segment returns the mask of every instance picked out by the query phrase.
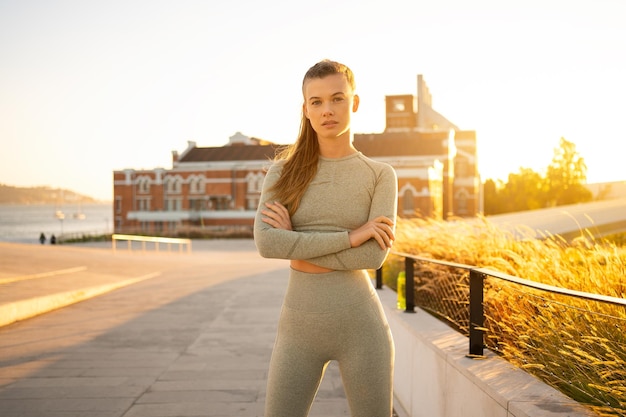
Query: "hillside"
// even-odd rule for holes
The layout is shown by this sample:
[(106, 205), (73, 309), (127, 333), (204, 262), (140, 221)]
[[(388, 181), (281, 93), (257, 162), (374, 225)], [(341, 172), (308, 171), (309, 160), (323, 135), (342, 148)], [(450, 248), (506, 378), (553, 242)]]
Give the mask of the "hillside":
[(4, 184), (0, 184), (0, 204), (50, 204), (81, 203), (86, 204), (95, 203), (99, 201), (91, 197), (79, 194), (69, 190), (58, 188), (52, 188), (47, 186), (27, 187), (17, 187)]

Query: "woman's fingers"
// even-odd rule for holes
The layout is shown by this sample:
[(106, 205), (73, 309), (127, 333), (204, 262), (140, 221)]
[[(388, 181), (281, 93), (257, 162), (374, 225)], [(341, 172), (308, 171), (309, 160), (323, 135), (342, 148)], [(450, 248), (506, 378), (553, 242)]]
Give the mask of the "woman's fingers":
[(378, 242), (382, 249), (386, 249), (391, 247), (393, 242), (394, 238), (393, 230), (389, 226), (385, 224), (377, 223), (375, 226), (375, 235), (374, 237)]
[(393, 229), (394, 224), (392, 220), (384, 216), (380, 216), (374, 220), (375, 224), (378, 229), (384, 233), (384, 237), (386, 242), (395, 240), (395, 237)]
[(356, 247), (371, 239), (375, 240), (383, 250), (391, 247), (395, 238), (393, 230), (393, 221), (385, 216), (380, 216), (366, 223), (365, 224), (349, 233), (351, 245), (352, 247)]
[(288, 230), (292, 230), (291, 222), (288, 210), (281, 204), (277, 202), (273, 203), (269, 202), (265, 202), (265, 206), (269, 209), (260, 211), (265, 217), (262, 218), (262, 221), (276, 228)]

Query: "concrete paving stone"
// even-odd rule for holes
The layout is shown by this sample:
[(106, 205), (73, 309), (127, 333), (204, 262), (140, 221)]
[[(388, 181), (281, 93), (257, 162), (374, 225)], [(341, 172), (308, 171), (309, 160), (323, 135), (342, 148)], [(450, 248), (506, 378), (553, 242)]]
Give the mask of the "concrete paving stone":
[(171, 362), (176, 357), (171, 357), (169, 353), (162, 355), (162, 359), (149, 358), (136, 360), (126, 359), (117, 359), (110, 357), (101, 357), (96, 353), (92, 353), (89, 355), (82, 355), (85, 356), (90, 356), (91, 360), (89, 357), (77, 358), (72, 355), (70, 357), (62, 359), (50, 365), (51, 368), (122, 368), (126, 367), (141, 368), (148, 368), (163, 367), (163, 365)]
[(205, 403), (209, 406), (214, 403), (229, 402), (237, 403), (242, 402), (255, 402), (258, 398), (258, 394), (257, 390), (233, 389), (216, 389), (212, 390), (158, 391), (148, 392), (144, 394), (137, 400), (136, 404), (153, 403)]
[(7, 386), (14, 383), (17, 379), (18, 378), (14, 379), (10, 378), (0, 377), (0, 388)]
[(27, 399), (36, 398), (40, 399), (51, 398), (113, 398), (136, 398), (143, 394), (145, 387), (137, 386), (124, 386), (104, 387), (100, 386), (94, 387), (90, 386), (82, 387), (62, 387), (50, 386), (43, 389), (41, 387), (19, 388), (14, 386), (0, 392), (0, 399)]
[(133, 398), (90, 398), (86, 399), (76, 398), (62, 398), (58, 399), (46, 398), (41, 399), (37, 398), (30, 398), (27, 400), (19, 399), (15, 400), (9, 399), (2, 400), (0, 404), (0, 415), (6, 416), (11, 415), (22, 415), (18, 413), (33, 411), (39, 411), (41, 417), (46, 417), (49, 411), (60, 411), (81, 412), (88, 413), (94, 411), (103, 411), (120, 413), (129, 408), (133, 402)]
[(130, 408), (124, 415), (124, 417), (221, 417), (254, 417), (261, 416), (258, 404), (253, 402), (231, 403), (233, 402), (220, 403), (216, 402), (209, 404), (201, 402), (186, 402), (184, 403), (154, 404), (137, 404)]
[[(47, 411), (44, 417), (115, 417), (119, 415), (119, 412), (115, 411), (90, 411), (88, 414), (83, 411)], [(19, 417), (41, 417), (41, 410), (35, 410), (33, 411), (24, 411), (20, 412)]]
[(233, 353), (221, 351), (222, 352), (214, 352), (200, 353), (207, 360), (206, 369), (217, 370), (222, 370), (226, 369), (235, 370), (248, 370), (250, 369), (263, 370), (267, 369), (269, 360), (265, 354), (249, 354), (245, 356)]
[(158, 377), (163, 372), (161, 368), (147, 367), (131, 367), (113, 366), (106, 368), (91, 368), (84, 370), (81, 376), (84, 377), (128, 376), (136, 377), (137, 376)]
[(255, 379), (242, 381), (229, 379), (221, 380), (214, 378), (210, 379), (202, 379), (178, 381), (157, 381), (152, 384), (150, 388), (153, 391), (207, 391), (223, 389), (245, 389), (247, 390), (256, 389), (260, 391), (265, 389), (266, 379), (259, 380)]
[(41, 378), (62, 378), (79, 377), (84, 376), (85, 369), (76, 367), (72, 368), (47, 367), (41, 369), (36, 372), (37, 376)]
[(128, 378), (120, 376), (106, 377), (40, 377), (37, 374), (37, 377), (30, 377), (22, 379), (11, 385), (11, 387), (18, 388), (27, 388), (64, 387), (74, 387), (95, 386), (99, 387), (118, 386), (123, 385), (128, 382)]
[(213, 370), (199, 369), (201, 370), (191, 369), (181, 370), (177, 369), (173, 370), (171, 366), (170, 369), (161, 374), (158, 380), (159, 382), (166, 381), (197, 380), (210, 379), (238, 381), (255, 380), (264, 380), (267, 376), (267, 371), (258, 369), (256, 370), (247, 369), (241, 370)]
[[(117, 417), (120, 415), (119, 411), (101, 410), (85, 412), (87, 411), (59, 411), (47, 410), (44, 415), (46, 417)], [(21, 417), (42, 417), (42, 413), (41, 410), (24, 410), (14, 415)], [(1, 415), (4, 417), (4, 414), (0, 414)]]
[(314, 402), (312, 406), (308, 417), (341, 417), (350, 416), (349, 406), (346, 400), (342, 399), (337, 399), (333, 400), (322, 400)]
[(38, 373), (48, 368), (48, 367), (55, 362), (51, 360), (33, 360), (29, 362), (18, 362), (14, 363), (4, 362), (3, 365), (1, 374), (3, 378), (8, 379), (19, 378), (26, 377), (34, 373)]

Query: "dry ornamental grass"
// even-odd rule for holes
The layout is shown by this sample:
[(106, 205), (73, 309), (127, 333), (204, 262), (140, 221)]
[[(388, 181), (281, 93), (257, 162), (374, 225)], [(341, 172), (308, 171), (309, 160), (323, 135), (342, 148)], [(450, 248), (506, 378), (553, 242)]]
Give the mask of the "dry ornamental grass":
[[(488, 276), (484, 280), (485, 345), (509, 361), (546, 382), (577, 401), (586, 404), (601, 416), (626, 416), (626, 310), (624, 306), (567, 296), (534, 289)], [(586, 235), (568, 243), (559, 236), (546, 235), (536, 238), (533, 231), (520, 228), (514, 231), (500, 229), (483, 217), (476, 221), (436, 221), (420, 219), (399, 219), (393, 251), (483, 268), (562, 288), (626, 299), (626, 248)], [(469, 328), (469, 275), (467, 270), (418, 261), (415, 268), (415, 303), (466, 335)], [(394, 288), (398, 272), (404, 268), (403, 258), (392, 254), (385, 266), (383, 278), (388, 287)]]

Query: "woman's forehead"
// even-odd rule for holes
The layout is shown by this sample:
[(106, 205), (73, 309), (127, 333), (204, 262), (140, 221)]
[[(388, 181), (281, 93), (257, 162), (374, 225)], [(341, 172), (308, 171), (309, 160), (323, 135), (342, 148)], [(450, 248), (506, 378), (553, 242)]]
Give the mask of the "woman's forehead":
[(326, 96), (333, 95), (337, 93), (343, 93), (347, 94), (352, 92), (351, 86), (343, 74), (333, 74), (320, 78), (312, 78), (305, 80), (303, 87), (303, 91), (305, 98)]

